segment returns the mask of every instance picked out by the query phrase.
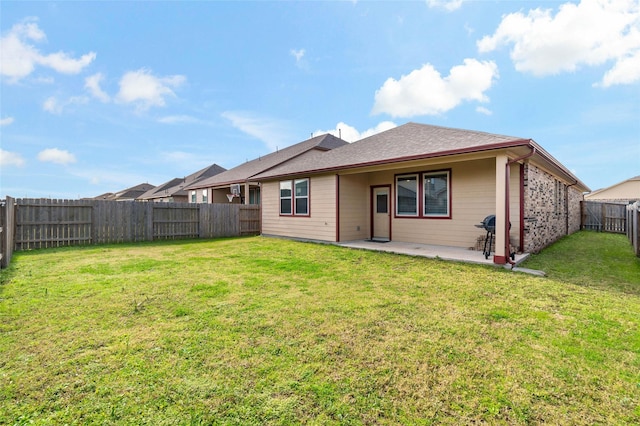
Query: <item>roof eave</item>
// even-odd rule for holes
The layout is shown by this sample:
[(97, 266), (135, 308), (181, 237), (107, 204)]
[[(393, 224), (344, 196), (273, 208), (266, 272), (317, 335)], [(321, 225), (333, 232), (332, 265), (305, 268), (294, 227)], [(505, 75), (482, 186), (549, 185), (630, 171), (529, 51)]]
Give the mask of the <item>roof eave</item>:
[(420, 160), (443, 157), (454, 155), (468, 154), (487, 151), (525, 146), (532, 147), (530, 139), (518, 139), (512, 141), (453, 150), (441, 151), (434, 153), (427, 153), (409, 156), (389, 158), (381, 160), (330, 167), (306, 170), (262, 177), (254, 177), (254, 180), (259, 181), (271, 180), (293, 175), (308, 174), (318, 174), (350, 169), (355, 168), (376, 166), (397, 163)]

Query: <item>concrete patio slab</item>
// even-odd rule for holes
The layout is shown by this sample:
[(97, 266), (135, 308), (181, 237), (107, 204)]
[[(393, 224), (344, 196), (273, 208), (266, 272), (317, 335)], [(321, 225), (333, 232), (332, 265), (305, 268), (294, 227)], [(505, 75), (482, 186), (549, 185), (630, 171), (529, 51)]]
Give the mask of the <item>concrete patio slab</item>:
[[(351, 248), (387, 252), (415, 256), (420, 256), (428, 258), (436, 258), (445, 260), (479, 264), (498, 266), (502, 266), (493, 263), (493, 254), (486, 259), (481, 251), (471, 250), (457, 247), (400, 242), (392, 241), (384, 242), (380, 242), (368, 240), (359, 240), (354, 241), (335, 243), (338, 245)], [(525, 260), (530, 255), (527, 253), (515, 254), (515, 260), (516, 265)], [(511, 264), (506, 266), (510, 268)]]

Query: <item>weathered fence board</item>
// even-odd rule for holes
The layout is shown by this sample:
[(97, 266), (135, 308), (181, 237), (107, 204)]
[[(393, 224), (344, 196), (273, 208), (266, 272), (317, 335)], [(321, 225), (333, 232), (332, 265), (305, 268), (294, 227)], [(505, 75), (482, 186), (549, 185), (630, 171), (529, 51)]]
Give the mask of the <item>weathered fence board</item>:
[(240, 235), (249, 235), (259, 233), (261, 229), (261, 225), (260, 218), (261, 220), (260, 206), (245, 206), (248, 208), (241, 209), (239, 212), (239, 217)]
[(581, 229), (605, 232), (620, 233), (624, 234), (627, 230), (627, 217), (625, 204), (609, 203), (582, 201), (582, 225)]
[[(3, 266), (7, 266), (13, 250), (23, 250), (75, 245), (149, 241), (162, 239), (230, 237), (260, 233), (260, 207), (255, 205), (223, 204), (153, 203), (141, 202), (120, 202), (97, 200), (13, 199), (8, 197), (1, 210), (0, 236), (3, 242), (0, 259)], [(8, 223), (8, 216), (13, 219)]]
[(628, 224), (627, 229), (627, 236), (634, 248), (636, 256), (640, 257), (640, 201), (626, 207), (627, 221)]

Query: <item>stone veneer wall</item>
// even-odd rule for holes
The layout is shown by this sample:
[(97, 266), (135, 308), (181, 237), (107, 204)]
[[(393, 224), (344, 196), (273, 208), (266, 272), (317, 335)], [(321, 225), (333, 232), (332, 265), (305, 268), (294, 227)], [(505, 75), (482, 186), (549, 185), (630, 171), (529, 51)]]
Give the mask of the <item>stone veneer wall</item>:
[(582, 193), (574, 188), (560, 181), (550, 174), (527, 162), (524, 166), (524, 252), (537, 252), (566, 235), (578, 231), (581, 223), (580, 203), (583, 199)]

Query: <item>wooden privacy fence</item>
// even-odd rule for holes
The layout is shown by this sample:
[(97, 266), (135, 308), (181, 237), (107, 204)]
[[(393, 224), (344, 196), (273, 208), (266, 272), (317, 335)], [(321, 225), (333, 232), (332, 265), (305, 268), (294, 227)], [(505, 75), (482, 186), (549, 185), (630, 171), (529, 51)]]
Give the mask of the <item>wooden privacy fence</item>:
[(13, 240), (14, 242), (15, 218), (15, 208), (14, 199), (8, 196), (5, 200), (0, 200), (0, 268), (4, 268), (10, 264), (14, 248)]
[(2, 265), (6, 266), (10, 262), (4, 260), (14, 251), (64, 246), (146, 241), (166, 239), (228, 237), (259, 234), (261, 230), (260, 217), (260, 207), (256, 205), (226, 204), (204, 204), (102, 201), (98, 200), (14, 199), (8, 197), (2, 206)]
[(626, 205), (624, 204), (582, 201), (581, 205), (582, 217), (581, 229), (603, 232), (621, 233), (623, 234), (627, 232), (627, 218)]
[(626, 206), (627, 220), (627, 235), (634, 248), (635, 255), (640, 257), (640, 202), (636, 202), (636, 203)]

